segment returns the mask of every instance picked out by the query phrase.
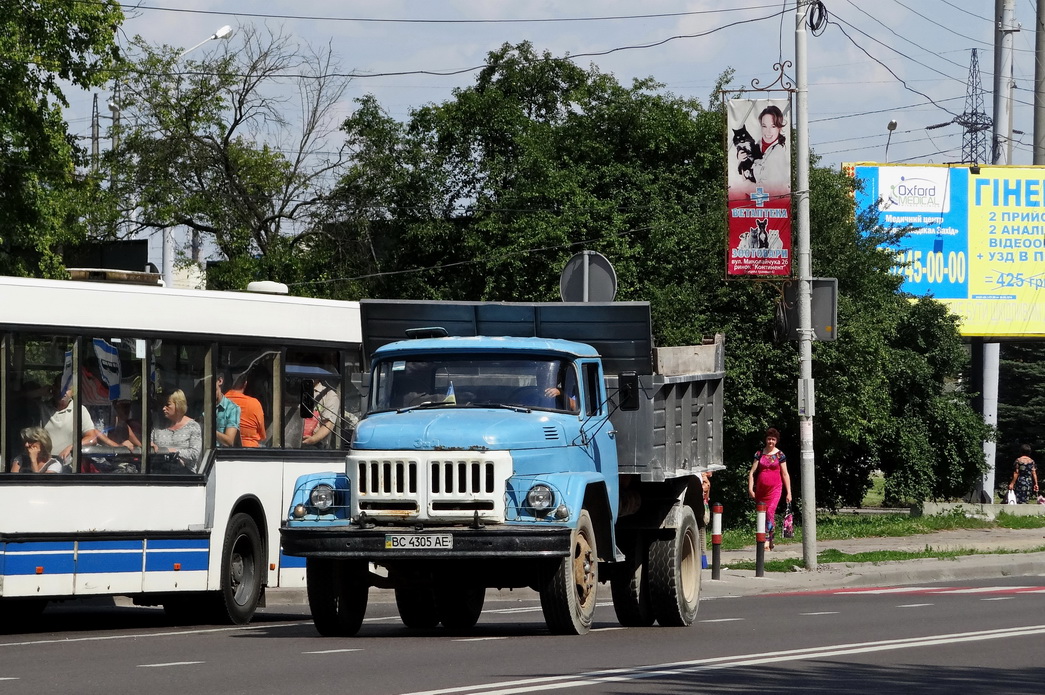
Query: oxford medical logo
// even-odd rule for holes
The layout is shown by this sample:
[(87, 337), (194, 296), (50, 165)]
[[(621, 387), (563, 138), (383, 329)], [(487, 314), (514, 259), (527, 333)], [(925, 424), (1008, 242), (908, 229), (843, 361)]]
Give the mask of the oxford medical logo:
[(880, 210), (890, 212), (948, 213), (950, 209), (950, 167), (885, 167), (879, 168), (879, 186)]

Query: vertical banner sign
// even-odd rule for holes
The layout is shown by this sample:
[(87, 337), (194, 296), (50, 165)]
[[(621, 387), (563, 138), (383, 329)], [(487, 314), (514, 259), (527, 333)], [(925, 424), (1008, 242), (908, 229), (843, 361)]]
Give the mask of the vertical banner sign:
[(765, 276), (790, 277), (792, 249), (791, 224), (791, 187), (790, 100), (786, 98), (772, 99), (731, 99), (727, 101), (727, 153), (728, 223), (726, 277)]

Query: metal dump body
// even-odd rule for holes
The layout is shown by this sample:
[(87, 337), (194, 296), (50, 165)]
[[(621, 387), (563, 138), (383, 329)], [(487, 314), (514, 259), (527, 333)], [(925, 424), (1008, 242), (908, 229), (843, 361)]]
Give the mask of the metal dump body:
[[(722, 437), (724, 358), (724, 338), (720, 333), (704, 345), (655, 349), (654, 362), (657, 373), (639, 377), (641, 390), (639, 411), (612, 411), (611, 421), (616, 432), (619, 474), (639, 474), (643, 481), (657, 482), (698, 472), (722, 465)], [(607, 375), (607, 389), (610, 394), (617, 392), (618, 376)]]
[[(701, 345), (663, 348), (653, 348), (650, 308), (647, 302), (589, 303), (515, 303), (388, 300), (364, 300), (360, 301), (366, 354), (387, 343), (406, 338), (406, 330), (439, 326), (452, 336), (500, 336), (562, 338), (592, 345), (602, 358), (618, 455), (619, 474), (638, 474), (643, 481), (660, 482), (722, 465), (722, 433), (724, 361), (724, 337), (718, 334)], [(641, 388), (638, 410), (625, 412), (616, 408), (619, 378), (621, 372), (636, 372)]]

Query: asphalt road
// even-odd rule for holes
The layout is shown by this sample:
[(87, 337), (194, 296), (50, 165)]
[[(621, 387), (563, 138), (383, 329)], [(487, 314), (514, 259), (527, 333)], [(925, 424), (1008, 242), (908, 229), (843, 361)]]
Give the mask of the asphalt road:
[(892, 588), (825, 587), (747, 596), (707, 595), (691, 628), (621, 629), (617, 624), (606, 591), (602, 593), (594, 631), (580, 638), (548, 635), (535, 597), (528, 592), (493, 593), (476, 630), (464, 635), (408, 630), (400, 624), (393, 605), (376, 596), (358, 638), (318, 638), (302, 605), (264, 608), (253, 625), (242, 627), (167, 627), (159, 610), (98, 605), (48, 607), (35, 632), (0, 636), (0, 693), (148, 693), (152, 695), (222, 693), (316, 693), (462, 695), (559, 692), (578, 693), (816, 692), (838, 693), (975, 692), (1040, 693), (1044, 682), (1045, 578), (1039, 575), (974, 581), (934, 582)]

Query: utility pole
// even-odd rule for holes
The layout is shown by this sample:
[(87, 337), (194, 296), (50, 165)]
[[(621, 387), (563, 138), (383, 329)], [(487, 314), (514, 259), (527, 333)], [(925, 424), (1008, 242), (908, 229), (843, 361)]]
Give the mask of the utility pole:
[[(1015, 0), (996, 0), (996, 16), (997, 24), (995, 52), (994, 103), (992, 149), (992, 165), (1009, 165), (1012, 161), (1013, 34), (1020, 30), (1015, 20)], [(978, 339), (973, 341), (973, 349), (982, 349), (982, 361), (981, 408), (984, 421), (991, 426), (997, 425), (999, 376), (1000, 368), (1000, 343)], [(983, 444), (987, 469), (981, 481), (981, 501), (989, 498), (992, 502), (996, 463), (996, 447), (993, 441), (987, 440)]]
[(797, 0), (795, 37), (796, 47), (796, 184), (793, 196), (796, 207), (796, 239), (798, 270), (798, 300), (800, 372), (798, 382), (798, 402), (801, 451), (800, 465), (802, 494), (803, 560), (807, 570), (817, 570), (816, 504), (813, 435), (813, 419), (815, 412), (815, 395), (812, 374), (812, 343), (813, 335), (811, 311), (812, 284), (810, 242), (809, 134), (808, 127), (807, 25), (811, 0)]
[(1033, 132), (1034, 136), (1033, 165), (1039, 165), (1045, 164), (1045, 61), (1045, 18), (1045, 0), (1036, 0), (1035, 64), (1035, 79)]

